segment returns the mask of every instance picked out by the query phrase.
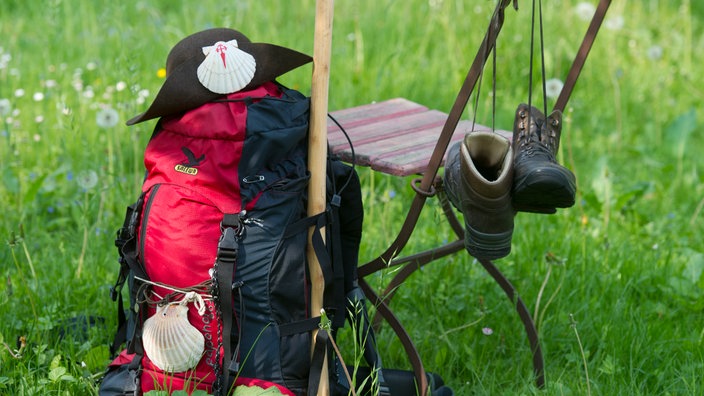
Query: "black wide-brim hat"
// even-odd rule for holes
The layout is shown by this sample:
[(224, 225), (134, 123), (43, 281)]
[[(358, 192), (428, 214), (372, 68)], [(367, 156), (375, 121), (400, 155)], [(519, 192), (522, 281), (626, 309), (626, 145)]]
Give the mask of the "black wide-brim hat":
[(203, 48), (222, 42), (236, 41), (238, 49), (251, 56), (256, 63), (251, 80), (237, 91), (249, 90), (312, 61), (311, 56), (283, 47), (266, 43), (253, 43), (243, 34), (236, 30), (225, 28), (214, 28), (195, 33), (183, 39), (172, 48), (166, 60), (166, 78), (154, 100), (145, 112), (127, 121), (126, 125), (132, 125), (155, 118), (181, 113), (195, 108), (226, 95), (225, 93), (217, 93), (210, 90), (201, 83), (198, 76), (199, 66), (207, 59)]

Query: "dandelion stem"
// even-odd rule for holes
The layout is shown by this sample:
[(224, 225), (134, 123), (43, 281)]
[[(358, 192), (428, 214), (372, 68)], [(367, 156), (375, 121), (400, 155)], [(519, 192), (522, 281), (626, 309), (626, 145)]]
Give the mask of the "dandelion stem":
[(587, 387), (587, 395), (591, 395), (590, 381), (589, 376), (588, 368), (586, 358), (583, 347), (577, 328), (577, 323), (574, 318), (573, 314), (569, 314), (570, 320), (570, 326), (574, 331), (580, 350), (582, 360), (584, 368)]
[(698, 216), (704, 207), (704, 197), (698, 204), (690, 220), (690, 226), (693, 227)]
[(542, 297), (547, 285), (551, 275), (552, 269), (552, 264), (548, 264), (548, 269), (545, 276), (538, 293), (536, 300), (534, 313), (533, 318), (537, 318), (540, 310), (540, 305)]
[(555, 299), (559, 293), (564, 282), (565, 276), (565, 272), (563, 271), (561, 276), (560, 281), (552, 294), (545, 304), (543, 309), (536, 323), (536, 328), (540, 328), (548, 308), (552, 303)]
[[(33, 296), (33, 291), (25, 284), (26, 289), (27, 287), (27, 294), (29, 298), (30, 305), (35, 321), (38, 321), (38, 317)], [(16, 267), (19, 273), (21, 278), (24, 278), (24, 275), (22, 269), (19, 264), (17, 257), (13, 248), (12, 249), (14, 241), (14, 240), (10, 243), (11, 247), (10, 250)], [(37, 279), (35, 276), (35, 283)], [(26, 252), (26, 246), (25, 249)]]
[(79, 258), (75, 276), (76, 278), (80, 278), (81, 277), (82, 269), (86, 252), (88, 239), (88, 227), (87, 224), (84, 228), (82, 246), (81, 252)]
[(441, 337), (445, 338), (451, 333), (465, 329), (478, 325), (484, 319), (485, 315), (483, 312), (480, 317), (476, 320), (472, 322), (456, 327), (449, 329), (444, 332), (443, 333)]
[(36, 274), (30, 254), (24, 241), (25, 240), (21, 240), (20, 242), (23, 248), (24, 253), (28, 263), (32, 276), (35, 280), (36, 282), (37, 278)]

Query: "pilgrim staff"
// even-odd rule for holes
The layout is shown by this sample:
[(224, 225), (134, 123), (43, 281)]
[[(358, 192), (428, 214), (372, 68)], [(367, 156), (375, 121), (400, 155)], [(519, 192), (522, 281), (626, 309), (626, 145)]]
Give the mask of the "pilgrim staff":
[[(311, 105), (309, 135), (308, 166), (311, 175), (308, 193), (308, 212), (311, 217), (325, 211), (326, 184), (327, 132), (328, 92), (329, 83), (333, 12), (333, 0), (317, 0), (316, 5), (312, 80), (311, 91)], [(323, 307), (324, 277), (311, 241), (314, 228), (311, 228), (307, 252), (308, 264), (311, 282), (311, 311), (313, 315), (320, 313)], [(318, 396), (329, 395), (330, 391), (329, 378), (327, 370), (327, 352), (325, 352), (317, 392)], [(319, 330), (315, 330), (312, 335), (312, 351), (316, 346), (316, 340)], [(323, 229), (320, 235), (324, 238)]]

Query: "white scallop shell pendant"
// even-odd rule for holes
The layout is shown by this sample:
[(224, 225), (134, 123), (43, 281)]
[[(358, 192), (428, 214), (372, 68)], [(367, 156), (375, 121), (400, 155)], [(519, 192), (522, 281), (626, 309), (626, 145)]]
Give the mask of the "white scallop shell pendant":
[(204, 337), (198, 329), (191, 325), (187, 318), (188, 306), (179, 304), (169, 304), (162, 306), (157, 306), (156, 313), (145, 321), (143, 328), (143, 344), (145, 352), (151, 361), (161, 370), (174, 373), (186, 371), (196, 366), (203, 355), (204, 349)]
[(252, 79), (254, 75), (256, 67), (256, 62), (253, 56), (239, 49), (236, 40), (232, 40), (227, 42), (218, 42), (211, 46), (203, 47), (203, 53), (207, 56), (197, 69), (197, 77), (203, 86), (214, 93), (227, 94), (236, 92), (247, 86)]

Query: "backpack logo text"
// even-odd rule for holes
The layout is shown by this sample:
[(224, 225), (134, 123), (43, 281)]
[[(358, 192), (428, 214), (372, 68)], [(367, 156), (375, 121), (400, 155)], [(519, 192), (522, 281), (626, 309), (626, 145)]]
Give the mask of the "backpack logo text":
[(181, 164), (177, 164), (174, 168), (175, 171), (186, 174), (191, 175), (197, 175), (198, 171), (198, 169), (191, 167), (186, 166)]
[(197, 175), (198, 171), (195, 167), (205, 160), (205, 154), (201, 155), (200, 157), (196, 158), (194, 153), (186, 147), (180, 148), (187, 158), (187, 161), (180, 164), (177, 164), (174, 168), (175, 171), (193, 176)]

